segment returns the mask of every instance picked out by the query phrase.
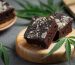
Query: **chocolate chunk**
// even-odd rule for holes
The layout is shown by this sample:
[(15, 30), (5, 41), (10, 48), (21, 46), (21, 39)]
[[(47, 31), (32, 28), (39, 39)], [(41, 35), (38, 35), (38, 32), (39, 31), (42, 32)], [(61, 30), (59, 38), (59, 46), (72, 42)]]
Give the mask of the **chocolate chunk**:
[(57, 31), (58, 26), (57, 25), (55, 21), (54, 17), (50, 16), (51, 17), (41, 17), (35, 18), (37, 19), (33, 18), (35, 19), (32, 23), (30, 26), (29, 25), (24, 35), (25, 39), (26, 38), (28, 42), (29, 43), (33, 44), (32, 43), (39, 45), (37, 46), (40, 46), (44, 48), (48, 48), (49, 47), (51, 43), (54, 38)]
[(72, 23), (73, 19), (70, 17), (62, 13), (57, 13), (53, 15), (58, 26), (58, 30), (54, 39), (55, 40), (56, 40), (67, 35), (68, 34), (72, 31)]

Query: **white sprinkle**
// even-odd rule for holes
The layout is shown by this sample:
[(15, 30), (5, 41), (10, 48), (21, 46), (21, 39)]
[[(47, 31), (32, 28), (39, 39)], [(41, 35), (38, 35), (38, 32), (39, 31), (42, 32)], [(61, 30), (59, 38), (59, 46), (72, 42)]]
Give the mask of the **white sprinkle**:
[(7, 6), (3, 4), (6, 2), (1, 2), (0, 0), (0, 12), (2, 12), (6, 10), (7, 8)]
[(59, 19), (55, 19), (56, 23), (61, 23)]
[(49, 16), (53, 19), (55, 18), (53, 16)]
[(45, 33), (42, 33), (41, 37), (44, 38), (46, 37), (47, 32), (43, 32)]

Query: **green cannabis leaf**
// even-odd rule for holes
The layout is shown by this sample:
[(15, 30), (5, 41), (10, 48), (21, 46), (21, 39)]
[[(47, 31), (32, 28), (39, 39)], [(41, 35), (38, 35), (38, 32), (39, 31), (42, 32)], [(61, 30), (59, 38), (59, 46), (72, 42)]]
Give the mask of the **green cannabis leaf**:
[(16, 15), (21, 18), (26, 19), (30, 19), (34, 16), (47, 16), (52, 14), (58, 11), (60, 8), (59, 6), (54, 4), (53, 1), (54, 0), (47, 0), (47, 4), (42, 2), (42, 1), (39, 0), (39, 5), (35, 5), (26, 0), (24, 0), (25, 4), (17, 0), (15, 1), (24, 9), (16, 10)]
[(48, 1), (48, 5), (52, 5), (53, 4), (53, 0), (48, 0), (47, 3)]
[(66, 52), (66, 56), (68, 61), (70, 61), (71, 53), (71, 48), (70, 41), (67, 39), (65, 46)]
[(2, 43), (0, 43), (0, 56), (3, 61), (5, 65), (9, 65), (9, 57), (7, 52), (7, 48), (2, 45)]
[(59, 39), (59, 40), (52, 50), (48, 53), (48, 56), (52, 54), (61, 47), (66, 40), (66, 38), (61, 38), (63, 39)]
[(70, 36), (69, 38), (75, 39), (75, 36)]
[(17, 0), (16, 1), (22, 8), (26, 8), (24, 4), (23, 4)]
[(61, 38), (58, 40), (57, 41), (55, 45), (51, 50), (46, 57), (50, 56), (52, 54), (57, 50), (64, 44), (65, 44), (66, 56), (67, 59), (70, 63), (71, 51), (71, 46), (72, 44), (75, 48), (75, 36), (71, 36), (69, 37), (65, 37)]

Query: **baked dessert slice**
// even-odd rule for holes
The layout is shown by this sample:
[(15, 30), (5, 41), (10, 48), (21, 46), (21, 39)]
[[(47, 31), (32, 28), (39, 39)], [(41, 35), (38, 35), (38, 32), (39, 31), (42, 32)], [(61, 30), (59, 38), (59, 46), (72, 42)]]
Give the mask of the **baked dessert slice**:
[(52, 16), (54, 17), (56, 22), (58, 26), (58, 30), (55, 36), (54, 40), (56, 40), (69, 34), (72, 30), (72, 23), (73, 19), (70, 17), (62, 13), (57, 13)]
[(54, 17), (50, 16), (51, 17), (39, 17), (35, 19), (32, 23), (27, 29), (24, 35), (25, 39), (27, 39), (27, 42), (32, 44), (35, 43), (34, 45), (36, 45), (36, 43), (39, 47), (40, 46), (44, 48), (48, 48), (49, 47), (51, 43), (54, 38), (57, 31), (58, 27), (55, 21)]
[(13, 8), (9, 5), (10, 4), (2, 0), (0, 0), (0, 24), (6, 22), (6, 21), (11, 19), (15, 16), (14, 12), (14, 8)]

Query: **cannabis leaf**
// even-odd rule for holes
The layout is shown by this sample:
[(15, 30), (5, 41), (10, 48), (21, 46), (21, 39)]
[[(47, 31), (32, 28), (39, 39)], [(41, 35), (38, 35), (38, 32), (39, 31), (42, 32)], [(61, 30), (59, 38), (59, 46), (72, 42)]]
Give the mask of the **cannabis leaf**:
[(72, 44), (75, 48), (75, 36), (71, 36), (69, 37), (65, 37), (61, 38), (58, 40), (57, 40), (56, 44), (51, 50), (46, 57), (50, 56), (52, 54), (62, 46), (62, 44), (65, 44), (66, 56), (67, 59), (70, 63), (71, 51), (71, 46)]
[(16, 0), (16, 1), (23, 9), (16, 10), (16, 15), (21, 18), (26, 19), (30, 19), (34, 16), (47, 16), (52, 14), (58, 11), (60, 8), (59, 6), (54, 4), (53, 1), (54, 0), (47, 0), (47, 4), (42, 2), (42, 1), (39, 0), (39, 5), (35, 5), (26, 0), (23, 1), (26, 3), (19, 2), (21, 1)]
[(0, 56), (3, 61), (5, 65), (9, 65), (9, 57), (7, 52), (7, 48), (2, 45), (2, 43), (0, 43)]
[(21, 2), (17, 0), (15, 0), (22, 8), (26, 8), (26, 6)]
[(52, 5), (53, 4), (53, 0), (47, 0), (48, 4), (48, 5)]
[(71, 53), (71, 48), (70, 41), (67, 39), (65, 46), (66, 52), (66, 56), (68, 61), (70, 61)]
[(75, 39), (75, 36), (70, 36), (69, 38)]
[(52, 54), (61, 47), (66, 40), (66, 38), (61, 38), (63, 39), (59, 39), (59, 40), (52, 50), (48, 53), (48, 56)]

